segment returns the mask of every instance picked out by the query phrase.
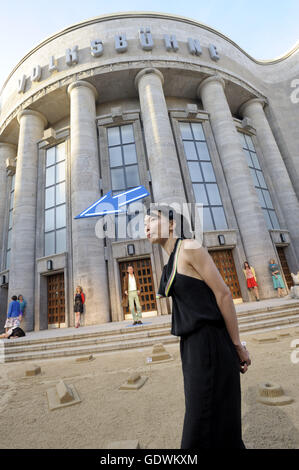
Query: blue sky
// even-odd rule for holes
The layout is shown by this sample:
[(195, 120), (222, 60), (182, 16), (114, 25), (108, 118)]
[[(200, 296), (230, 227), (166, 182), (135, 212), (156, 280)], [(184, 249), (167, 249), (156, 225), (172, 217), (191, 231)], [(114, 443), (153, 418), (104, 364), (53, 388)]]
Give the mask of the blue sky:
[(52, 0), (48, 2), (42, 2), (38, 0), (8, 0), (1, 2), (0, 33), (0, 55), (1, 59), (0, 76), (0, 90), (10, 72), (23, 56), (45, 38), (71, 24), (103, 14), (128, 11), (147, 11), (168, 13), (188, 17), (208, 25), (220, 31), (234, 41), (248, 53), (255, 58), (264, 60), (276, 58), (291, 49), (299, 40), (299, 29), (298, 25), (299, 9), (299, 0), (293, 0), (185, 0), (178, 2), (167, 0), (127, 0), (126, 2), (118, 0), (111, 0), (104, 2), (93, 0)]

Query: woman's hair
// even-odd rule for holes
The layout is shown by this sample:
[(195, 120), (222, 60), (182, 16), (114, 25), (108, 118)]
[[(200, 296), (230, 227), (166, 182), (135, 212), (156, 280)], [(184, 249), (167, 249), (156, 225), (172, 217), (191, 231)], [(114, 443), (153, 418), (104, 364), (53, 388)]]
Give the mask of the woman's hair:
[(276, 264), (275, 260), (276, 259), (272, 258), (269, 260), (269, 264)]
[(176, 224), (175, 230), (177, 234), (180, 238), (187, 239), (193, 239), (194, 237), (192, 230), (191, 231), (189, 222), (183, 214), (179, 213), (170, 205), (162, 203), (155, 203), (154, 206), (147, 209), (147, 215), (151, 215), (154, 212), (158, 212), (164, 216), (164, 217), (170, 221), (175, 220)]
[(82, 293), (82, 287), (81, 286), (77, 286), (76, 289), (77, 291), (78, 287), (80, 289), (80, 293)]
[(15, 295), (13, 295), (11, 299), (14, 301), (18, 300), (17, 299), (17, 296)]
[(244, 270), (246, 268), (245, 264), (247, 263), (248, 267), (250, 267), (250, 263), (249, 265), (248, 261), (244, 261)]

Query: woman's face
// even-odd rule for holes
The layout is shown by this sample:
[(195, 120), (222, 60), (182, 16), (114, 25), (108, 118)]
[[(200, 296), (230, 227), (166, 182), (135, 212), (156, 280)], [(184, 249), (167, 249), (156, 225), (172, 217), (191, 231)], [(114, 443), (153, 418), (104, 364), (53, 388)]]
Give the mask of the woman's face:
[(80, 293), (80, 288), (78, 286), (76, 289), (76, 293)]
[(24, 297), (20, 296), (19, 297), (20, 302), (23, 302), (23, 298)]
[(172, 230), (172, 222), (168, 223), (168, 219), (160, 213), (153, 211), (150, 215), (146, 215), (144, 219), (144, 228), (147, 239), (153, 244), (156, 243), (160, 243), (161, 239), (169, 238), (170, 234)]

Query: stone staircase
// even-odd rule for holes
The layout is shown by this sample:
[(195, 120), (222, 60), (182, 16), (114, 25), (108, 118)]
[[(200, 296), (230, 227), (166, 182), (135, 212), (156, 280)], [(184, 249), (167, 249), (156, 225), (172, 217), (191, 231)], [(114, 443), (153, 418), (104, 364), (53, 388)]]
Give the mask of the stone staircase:
[[(144, 324), (129, 328), (127, 322), (112, 323), (94, 327), (85, 327), (78, 329), (70, 328), (63, 331), (47, 330), (29, 333), (26, 337), (14, 340), (3, 340), (2, 349), (2, 362), (12, 362), (16, 361), (49, 359), (76, 356), (81, 356), (137, 348), (149, 347), (158, 342), (166, 344), (179, 342), (179, 338), (170, 334), (171, 320), (171, 315), (157, 317), (143, 319)], [(295, 326), (299, 326), (299, 301), (285, 301), (278, 304), (262, 305), (262, 301), (253, 308), (251, 303), (236, 307), (241, 336)]]

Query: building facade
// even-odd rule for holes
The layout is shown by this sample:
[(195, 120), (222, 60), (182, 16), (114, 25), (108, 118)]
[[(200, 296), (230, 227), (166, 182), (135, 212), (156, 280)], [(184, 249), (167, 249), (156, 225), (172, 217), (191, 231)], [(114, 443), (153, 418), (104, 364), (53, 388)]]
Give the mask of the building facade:
[[(160, 247), (151, 245), (145, 237), (95, 237), (97, 219), (75, 220), (76, 216), (109, 191), (115, 194), (143, 184), (150, 193), (150, 202), (203, 203), (204, 242), (231, 291), (235, 302), (251, 301), (242, 270), (244, 259), (255, 267), (261, 298), (275, 297), (268, 266), (269, 258), (275, 258), (281, 266), (286, 283), (290, 286), (290, 272), (299, 270), (299, 92), (299, 47), (272, 61), (257, 61), (220, 32), (190, 19), (164, 14), (142, 12), (105, 15), (73, 25), (46, 39), (26, 55), (9, 75), (1, 91), (0, 130), (0, 328), (5, 322), (8, 299), (13, 295), (23, 294), (28, 304), (25, 325), (26, 331), (74, 325), (73, 300), (76, 285), (82, 286), (86, 296), (84, 319), (85, 325), (119, 321), (127, 318), (129, 312), (121, 306), (122, 280), (128, 264), (132, 264), (142, 286), (141, 301), (144, 315), (169, 314), (172, 302), (168, 299), (156, 300), (155, 294), (166, 258)], [(116, 229), (123, 218), (129, 220), (130, 214), (117, 217)]]

